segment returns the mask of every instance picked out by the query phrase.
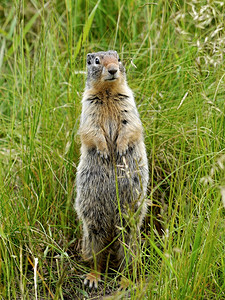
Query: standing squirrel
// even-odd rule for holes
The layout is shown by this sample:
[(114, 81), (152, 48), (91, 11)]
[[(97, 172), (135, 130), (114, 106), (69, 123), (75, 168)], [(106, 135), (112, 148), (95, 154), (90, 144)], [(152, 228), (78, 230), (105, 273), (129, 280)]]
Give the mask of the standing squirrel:
[(117, 267), (124, 266), (125, 262), (124, 245), (130, 247), (132, 240), (131, 228), (129, 224), (129, 216), (132, 212), (136, 219), (136, 229), (138, 233), (147, 209), (147, 204), (145, 199), (148, 180), (148, 165), (143, 135), (143, 129), (135, 103), (133, 94), (126, 81), (125, 69), (116, 51), (110, 51), (87, 54), (87, 79), (82, 101), (82, 110), (79, 133), (81, 140), (81, 155), (76, 178), (77, 195), (75, 203), (75, 208), (83, 226), (83, 240), (82, 249), (84, 258), (90, 262), (92, 271), (86, 275), (84, 285), (89, 284), (89, 288), (97, 287), (104, 266), (109, 255), (113, 257)]

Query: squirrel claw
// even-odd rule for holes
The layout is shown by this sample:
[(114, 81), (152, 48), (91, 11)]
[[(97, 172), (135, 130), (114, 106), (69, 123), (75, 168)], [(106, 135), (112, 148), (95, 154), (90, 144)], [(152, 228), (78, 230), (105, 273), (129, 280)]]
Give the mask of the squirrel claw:
[(87, 274), (85, 279), (84, 281), (84, 285), (87, 286), (89, 282), (89, 289), (92, 289), (94, 287), (96, 290), (98, 287), (98, 280), (99, 282), (101, 278), (100, 274), (97, 274), (93, 272), (91, 272)]
[(97, 153), (101, 156), (99, 157), (107, 159), (108, 157), (107, 151), (105, 150), (103, 151), (97, 150)]
[(127, 146), (126, 148), (122, 149), (118, 149), (117, 152), (119, 156), (123, 156), (126, 155), (128, 148)]

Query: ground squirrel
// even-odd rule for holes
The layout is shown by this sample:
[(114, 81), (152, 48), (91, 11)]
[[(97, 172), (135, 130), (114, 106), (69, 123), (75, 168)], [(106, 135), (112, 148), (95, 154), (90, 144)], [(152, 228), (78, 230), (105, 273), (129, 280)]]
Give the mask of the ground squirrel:
[[(116, 51), (91, 53), (87, 55), (87, 79), (82, 101), (82, 110), (79, 133), (81, 140), (81, 155), (76, 178), (77, 195), (75, 203), (75, 208), (79, 218), (83, 224), (83, 243), (82, 247), (84, 258), (90, 261), (93, 272), (86, 275), (85, 282), (90, 287), (97, 286), (105, 261), (109, 255), (113, 257), (117, 267), (124, 265), (124, 245), (130, 246), (132, 239), (131, 230), (129, 226), (129, 220), (126, 216), (133, 212), (137, 218), (136, 227), (138, 231), (140, 227), (147, 209), (147, 204), (145, 199), (148, 179), (148, 165), (143, 136), (143, 129), (135, 103), (132, 91), (127, 85), (125, 69)], [(123, 244), (121, 232), (123, 228)]]

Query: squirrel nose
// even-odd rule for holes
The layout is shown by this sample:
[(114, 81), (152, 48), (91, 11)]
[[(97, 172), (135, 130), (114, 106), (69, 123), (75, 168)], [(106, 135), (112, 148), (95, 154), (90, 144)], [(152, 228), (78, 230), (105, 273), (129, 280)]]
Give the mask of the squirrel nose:
[(117, 71), (117, 69), (115, 68), (111, 68), (107, 71), (112, 75), (114, 75)]

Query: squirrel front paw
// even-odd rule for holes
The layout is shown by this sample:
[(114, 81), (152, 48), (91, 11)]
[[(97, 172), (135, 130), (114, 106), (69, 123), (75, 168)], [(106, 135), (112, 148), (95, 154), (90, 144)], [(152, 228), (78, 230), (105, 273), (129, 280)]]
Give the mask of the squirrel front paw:
[(107, 159), (109, 154), (108, 148), (106, 143), (102, 143), (98, 145), (97, 148), (97, 152), (100, 156), (101, 157)]
[(128, 149), (128, 142), (125, 140), (124, 140), (120, 142), (118, 140), (117, 145), (117, 153), (121, 156), (125, 155), (127, 153)]
[(99, 154), (101, 158), (103, 158), (107, 159), (108, 157), (108, 150), (106, 149), (102, 149), (104, 150), (97, 149), (97, 153)]

